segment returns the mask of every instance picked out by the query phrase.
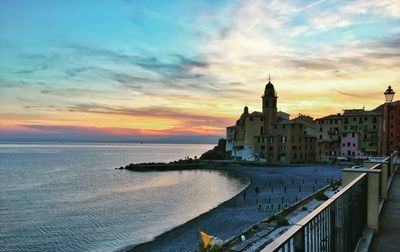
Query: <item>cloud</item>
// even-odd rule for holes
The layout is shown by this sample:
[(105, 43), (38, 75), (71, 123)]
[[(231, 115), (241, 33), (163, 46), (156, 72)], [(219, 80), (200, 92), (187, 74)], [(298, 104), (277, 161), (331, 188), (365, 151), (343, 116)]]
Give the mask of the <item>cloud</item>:
[(348, 4), (342, 7), (342, 11), (347, 14), (357, 15), (370, 15), (383, 16), (396, 19), (400, 19), (400, 2), (396, 0), (384, 0), (386, 1), (378, 0), (371, 0), (367, 1), (359, 0), (355, 0), (357, 1), (352, 1)]
[(66, 69), (65, 72), (69, 77), (73, 77), (77, 75), (90, 69), (90, 67), (76, 67), (78, 68), (74, 68)]
[(315, 29), (326, 30), (334, 28), (340, 28), (348, 26), (350, 26), (352, 23), (351, 19), (346, 16), (339, 13), (334, 13), (324, 12), (317, 15), (310, 20), (312, 24)]

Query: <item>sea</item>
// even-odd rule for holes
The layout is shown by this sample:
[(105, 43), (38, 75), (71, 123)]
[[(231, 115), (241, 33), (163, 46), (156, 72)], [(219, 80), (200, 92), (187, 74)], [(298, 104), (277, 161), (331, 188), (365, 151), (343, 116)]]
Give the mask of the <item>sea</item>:
[(207, 150), (211, 149), (213, 145), (183, 144), (161, 144), (41, 143), (8, 143), (0, 145), (0, 251), (113, 251), (122, 249), (128, 246), (152, 240), (156, 236), (186, 222), (211, 209), (235, 195), (242, 190), (246, 182), (223, 172), (200, 170), (193, 171), (137, 172), (114, 169), (130, 163), (171, 161), (187, 157), (199, 156)]

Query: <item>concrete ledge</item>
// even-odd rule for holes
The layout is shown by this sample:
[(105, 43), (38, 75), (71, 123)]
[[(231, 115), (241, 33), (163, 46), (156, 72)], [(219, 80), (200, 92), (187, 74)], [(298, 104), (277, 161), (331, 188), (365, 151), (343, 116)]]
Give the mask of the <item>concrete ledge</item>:
[(368, 251), (374, 235), (374, 230), (366, 228), (363, 231), (359, 241), (355, 250), (353, 251), (358, 252), (368, 252)]
[(379, 173), (382, 171), (379, 169), (366, 169), (362, 168), (358, 169), (346, 168), (341, 171), (350, 172), (366, 173)]

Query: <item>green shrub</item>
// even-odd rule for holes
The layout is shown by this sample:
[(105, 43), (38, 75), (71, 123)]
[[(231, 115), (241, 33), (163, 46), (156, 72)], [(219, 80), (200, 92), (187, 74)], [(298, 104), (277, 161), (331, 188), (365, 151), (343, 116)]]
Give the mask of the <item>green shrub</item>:
[(319, 201), (327, 201), (325, 200), (330, 199), (322, 192), (318, 192), (315, 196), (314, 198)]
[(274, 215), (270, 217), (269, 217), (267, 221), (267, 222), (271, 222), (275, 221), (276, 222), (278, 227), (285, 226), (289, 225), (289, 224), (288, 220), (283, 217), (282, 217), (278, 215)]
[(340, 186), (342, 185), (342, 180), (340, 179), (336, 179), (338, 180), (333, 180), (330, 184), (331, 187), (335, 190)]
[(277, 223), (278, 227), (284, 226), (288, 226), (289, 224), (288, 220), (284, 218), (280, 219), (278, 219), (276, 223)]
[(221, 252), (223, 251), (221, 247), (222, 246), (216, 245), (217, 244), (211, 246), (210, 244), (207, 248), (204, 248), (204, 246), (202, 242), (200, 242), (197, 249), (197, 252)]

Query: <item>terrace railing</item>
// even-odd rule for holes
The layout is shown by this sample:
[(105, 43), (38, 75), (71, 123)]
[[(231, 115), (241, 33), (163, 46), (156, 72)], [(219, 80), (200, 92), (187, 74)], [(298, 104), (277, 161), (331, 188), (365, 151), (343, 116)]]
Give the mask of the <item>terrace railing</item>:
[(391, 162), (393, 157), (389, 157), (380, 162), (365, 164), (366, 169), (344, 169), (342, 175), (343, 188), (308, 215), (299, 222), (295, 224), (287, 231), (263, 249), (262, 252), (283, 251), (339, 251), (343, 252), (355, 250), (362, 235), (364, 228), (368, 228), (378, 233), (379, 215), (379, 209), (387, 195), (387, 191), (389, 187), (389, 180), (392, 175)]

